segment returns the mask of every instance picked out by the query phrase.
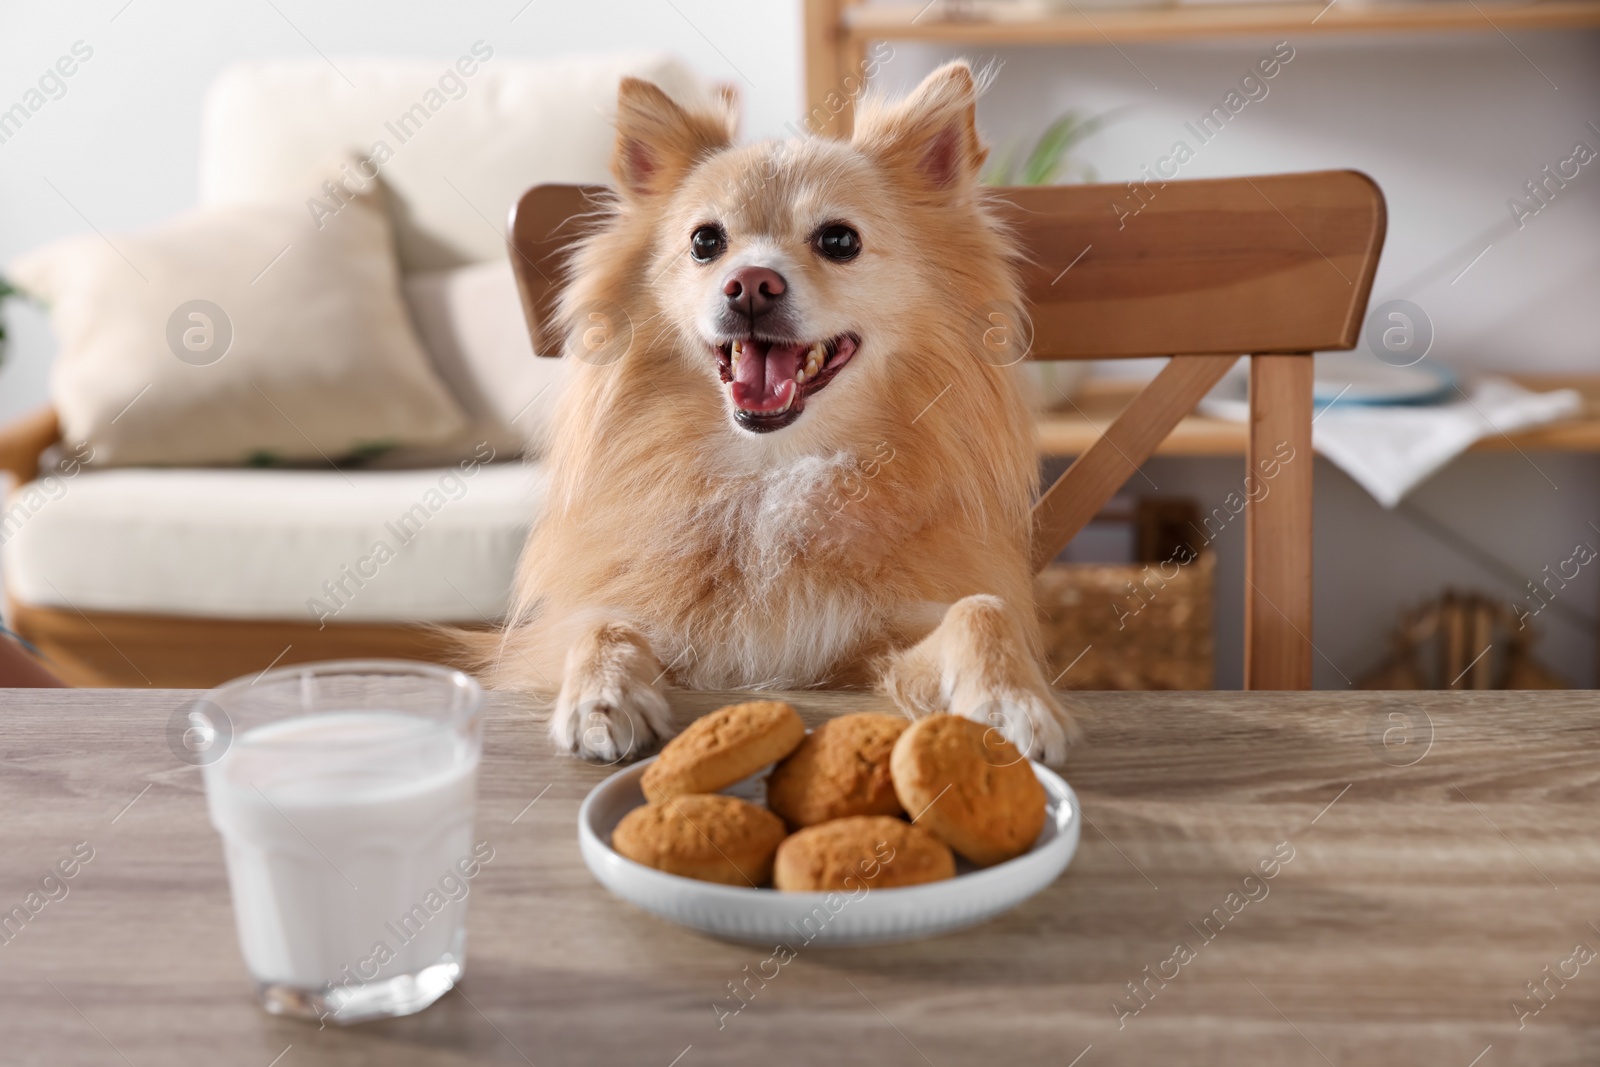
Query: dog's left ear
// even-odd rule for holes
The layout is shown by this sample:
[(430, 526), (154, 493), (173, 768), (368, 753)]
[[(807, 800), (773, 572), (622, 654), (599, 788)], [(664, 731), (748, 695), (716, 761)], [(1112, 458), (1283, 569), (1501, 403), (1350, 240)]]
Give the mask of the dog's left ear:
[(701, 111), (682, 108), (654, 83), (626, 76), (619, 85), (616, 144), (610, 168), (624, 194), (645, 197), (673, 191), (696, 162), (731, 143), (736, 104), (729, 94), (719, 91), (714, 104)]
[(896, 105), (867, 100), (858, 111), (852, 143), (889, 165), (906, 168), (935, 189), (963, 188), (975, 181), (987, 155), (978, 138), (975, 122), (977, 88), (972, 70), (965, 61), (948, 63), (928, 76), (910, 96)]

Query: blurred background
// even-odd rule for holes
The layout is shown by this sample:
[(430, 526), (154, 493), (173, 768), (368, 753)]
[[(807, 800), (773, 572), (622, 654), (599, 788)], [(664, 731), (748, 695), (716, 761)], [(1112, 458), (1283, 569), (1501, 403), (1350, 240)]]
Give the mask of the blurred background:
[[(1528, 185), (1600, 141), (1600, 28), (1496, 29), (1487, 15), (1479, 28), (1323, 33), (1316, 27), (1139, 41), (1136, 33), (1082, 45), (896, 40), (879, 52), (872, 85), (899, 94), (952, 55), (991, 65), (993, 80), (980, 105), (980, 131), (999, 152), (1022, 156), (1053, 123), (1070, 112), (1081, 123), (1057, 180), (1136, 181), (1180, 139), (1256, 65), (1286, 42), (1294, 57), (1181, 169), (1183, 179), (1355, 167), (1377, 180), (1388, 200), (1389, 232), (1371, 303), (1408, 299), (1427, 316), (1434, 338), (1425, 360), (1456, 372), (1600, 376), (1600, 164), (1590, 163), (1536, 200)], [(634, 49), (667, 50), (709, 80), (738, 88), (747, 138), (787, 136), (807, 123), (805, 8), (798, 0), (591, 0), (579, 5), (537, 0), (323, 4), (300, 0), (109, 0), (68, 5), (3, 5), (0, 19), (0, 108), (12, 105), (77, 41), (93, 48), (64, 89), (0, 142), (0, 264), (66, 235), (144, 228), (195, 206), (203, 93), (226, 67), (247, 59), (372, 57), (449, 62), (483, 40), (501, 63)], [(1399, 619), (1454, 588), (1500, 604), (1529, 604), (1530, 585), (1600, 536), (1600, 466), (1590, 449), (1499, 446), (1459, 456), (1390, 508), (1325, 459), (1316, 464), (1315, 677), (1319, 689), (1354, 686), (1392, 658)], [(1536, 617), (1536, 658), (1572, 685), (1595, 685), (1600, 567), (1583, 566)], [(56, 341), (43, 309), (13, 300), (4, 309), (11, 344), (0, 371), (0, 423), (44, 404)], [(1208, 612), (1217, 687), (1240, 685), (1243, 524), (1216, 539), (1214, 602)], [(1158, 456), (1132, 486), (1191, 501), (1206, 513), (1241, 481), (1239, 457)], [(1117, 563), (1136, 556), (1115, 522), (1090, 528), (1067, 558)], [(981, 9), (916, 4), (903, 21), (981, 18)], [(1095, 6), (1075, 15), (1112, 23), (1125, 12)], [(1149, 374), (1149, 367), (1098, 367), (1099, 375)], [(812, 20), (838, 15), (830, 5), (813, 5)], [(1327, 19), (1352, 17), (1344, 0)]]

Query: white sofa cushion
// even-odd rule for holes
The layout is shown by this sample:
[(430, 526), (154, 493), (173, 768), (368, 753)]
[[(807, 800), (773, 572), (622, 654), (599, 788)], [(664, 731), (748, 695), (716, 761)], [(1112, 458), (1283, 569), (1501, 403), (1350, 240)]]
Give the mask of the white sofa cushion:
[(537, 466), (469, 461), (447, 468), (341, 474), (329, 471), (124, 469), (51, 476), (13, 491), (0, 518), (5, 591), (19, 603), (68, 609), (236, 619), (343, 622), (481, 621), (504, 612), (518, 556), (543, 496), (543, 474)]
[(193, 211), (148, 229), (113, 237), (87, 232), (22, 255), (8, 269), (19, 288), (48, 305), (60, 348), (51, 372), (51, 395), (69, 442), (91, 444), (95, 465), (172, 464), (242, 464), (257, 456), (285, 462), (337, 459), (375, 447), (441, 443), (464, 430), (464, 414), (434, 370), (408, 318), (401, 294), (389, 219), (376, 182), (332, 216), (313, 224), (298, 198)]
[(539, 183), (606, 183), (613, 142), (617, 86), (624, 74), (647, 78), (684, 103), (706, 98), (710, 90), (686, 65), (663, 53), (622, 53), (523, 63), (502, 59), (489, 44), (477, 42), (453, 61), (421, 62), (339, 59), (337, 71), (321, 59), (253, 62), (229, 68), (210, 86), (204, 107), (200, 156), (200, 196), (204, 206), (296, 196), (330, 152), (352, 152), (373, 162), (394, 197), (400, 263), (405, 271), (440, 269), (506, 257), (503, 229), (511, 206), (526, 189)]

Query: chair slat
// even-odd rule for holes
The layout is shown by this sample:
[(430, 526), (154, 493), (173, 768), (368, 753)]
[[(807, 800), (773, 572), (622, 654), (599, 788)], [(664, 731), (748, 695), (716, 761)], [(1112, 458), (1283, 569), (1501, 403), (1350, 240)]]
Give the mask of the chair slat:
[(1035, 573), (1043, 569), (1101, 509), (1150, 456), (1176, 425), (1239, 358), (1215, 355), (1173, 360), (1150, 382), (1092, 446), (1074, 462), (1034, 505), (1032, 557)]

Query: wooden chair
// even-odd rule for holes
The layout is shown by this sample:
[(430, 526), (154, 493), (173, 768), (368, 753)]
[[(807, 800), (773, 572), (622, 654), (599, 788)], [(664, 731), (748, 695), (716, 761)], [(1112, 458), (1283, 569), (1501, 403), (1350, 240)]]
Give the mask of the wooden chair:
[[(1262, 494), (1242, 508), (1246, 514), (1245, 683), (1249, 689), (1308, 689), (1312, 674), (1312, 351), (1353, 348), (1360, 332), (1386, 229), (1385, 200), (1374, 182), (1358, 172), (1334, 171), (1235, 179), (1000, 189), (999, 198), (1029, 257), (1023, 280), (1031, 315), (1029, 359), (1070, 360), (1172, 356), (1166, 366), (1034, 506), (1034, 564), (1040, 570), (1060, 552), (1242, 355), (1251, 357), (1248, 469)], [(562, 254), (571, 246), (595, 188), (541, 185), (526, 192), (513, 210), (508, 238), (522, 299), (541, 354), (560, 354), (559, 339), (544, 331), (559, 290)], [(1002, 333), (1020, 325), (995, 320)]]

